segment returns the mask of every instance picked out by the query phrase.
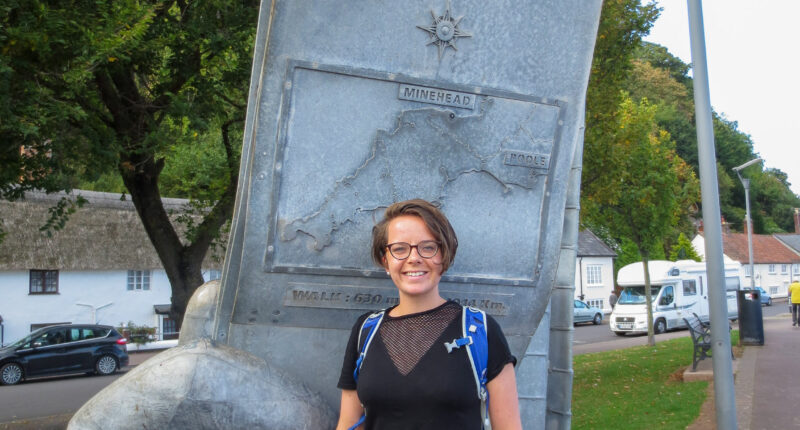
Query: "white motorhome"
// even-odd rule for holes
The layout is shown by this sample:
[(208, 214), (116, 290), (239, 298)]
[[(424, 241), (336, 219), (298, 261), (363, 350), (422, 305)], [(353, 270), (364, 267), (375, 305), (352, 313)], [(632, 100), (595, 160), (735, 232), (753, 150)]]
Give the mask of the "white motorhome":
[[(725, 288), (727, 301), (728, 319), (738, 319), (737, 294), (739, 279), (740, 263), (729, 260), (725, 262), (724, 286), (709, 286), (705, 263), (691, 260), (674, 261), (648, 261), (650, 277), (653, 315), (654, 333), (661, 333), (667, 330), (686, 326), (683, 318), (695, 313), (703, 321), (709, 321), (709, 309), (708, 292), (710, 288)], [(610, 330), (619, 336), (628, 333), (647, 333), (647, 314), (645, 294), (644, 266), (641, 261), (624, 267), (618, 272), (617, 283), (623, 290), (609, 319)]]

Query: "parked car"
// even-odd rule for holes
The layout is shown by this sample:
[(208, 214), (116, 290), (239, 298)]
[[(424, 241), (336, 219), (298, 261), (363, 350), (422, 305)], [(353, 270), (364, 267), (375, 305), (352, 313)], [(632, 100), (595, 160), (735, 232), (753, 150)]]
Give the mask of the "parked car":
[(574, 300), (573, 322), (575, 323), (592, 322), (593, 324), (598, 325), (602, 323), (603, 316), (603, 312), (600, 308), (593, 307), (579, 300)]
[(127, 365), (129, 360), (125, 338), (111, 326), (84, 324), (69, 324), (49, 326), (36, 330), (13, 344), (0, 349), (0, 385), (13, 385), (26, 378), (73, 373), (94, 373), (102, 375), (112, 374), (122, 367)]
[[(762, 305), (771, 306), (772, 304), (772, 299), (770, 294), (765, 291), (762, 287), (755, 287), (756, 290), (759, 291), (760, 299)], [(752, 288), (748, 287), (744, 287), (743, 290), (749, 290)]]

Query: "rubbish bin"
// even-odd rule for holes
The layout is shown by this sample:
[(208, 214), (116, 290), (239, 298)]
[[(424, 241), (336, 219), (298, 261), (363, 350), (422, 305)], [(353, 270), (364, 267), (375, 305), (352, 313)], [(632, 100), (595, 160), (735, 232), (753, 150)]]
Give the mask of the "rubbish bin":
[(762, 314), (760, 292), (757, 290), (740, 290), (737, 292), (739, 331), (740, 343), (743, 345), (764, 345), (764, 340), (763, 319)]

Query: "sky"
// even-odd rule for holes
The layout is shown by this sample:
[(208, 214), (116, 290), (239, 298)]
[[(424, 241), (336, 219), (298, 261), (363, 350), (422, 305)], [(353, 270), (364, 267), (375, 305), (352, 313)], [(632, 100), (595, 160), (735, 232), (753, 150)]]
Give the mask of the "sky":
[[(707, 0), (702, 2), (711, 105), (715, 111), (738, 123), (738, 130), (751, 136), (755, 153), (764, 159), (765, 167), (779, 169), (787, 174), (793, 193), (800, 195), (800, 94), (800, 21), (800, 0)], [(663, 10), (646, 40), (666, 47), (670, 53), (691, 64), (691, 51), (686, 0), (657, 0), (658, 4)]]

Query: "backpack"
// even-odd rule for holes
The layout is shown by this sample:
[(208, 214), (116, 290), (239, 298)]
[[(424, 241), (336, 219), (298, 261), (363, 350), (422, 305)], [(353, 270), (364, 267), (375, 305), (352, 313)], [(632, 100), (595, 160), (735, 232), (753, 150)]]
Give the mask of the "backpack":
[[(489, 395), (486, 387), (487, 379), (488, 355), (488, 339), (486, 325), (486, 315), (484, 311), (468, 306), (463, 306), (462, 317), (462, 338), (455, 339), (451, 342), (443, 343), (449, 354), (455, 349), (466, 346), (467, 354), (473, 371), (478, 397), (481, 401), (481, 409), (482, 427), (486, 430), (491, 430), (488, 412)], [(357, 360), (353, 376), (357, 383), (361, 366), (376, 332), (382, 321), (385, 314), (385, 309), (368, 316), (361, 325), (357, 345), (360, 345), (360, 353)], [(349, 430), (353, 430), (364, 422), (366, 417), (365, 412)], [(362, 336), (364, 340), (362, 345)]]

